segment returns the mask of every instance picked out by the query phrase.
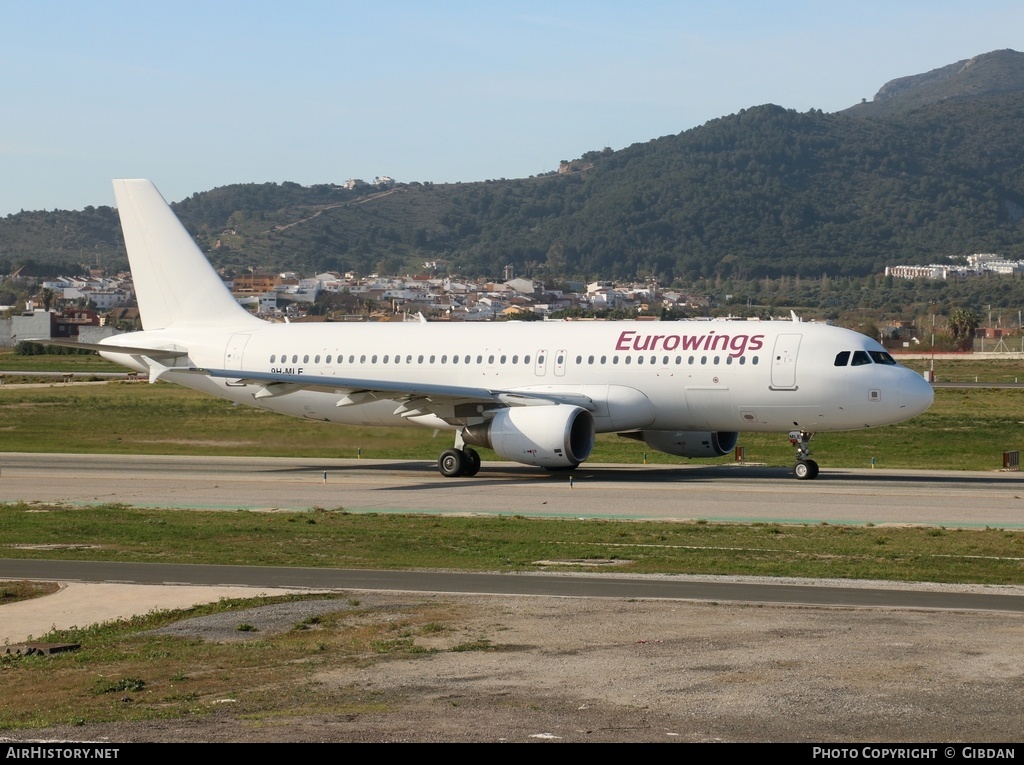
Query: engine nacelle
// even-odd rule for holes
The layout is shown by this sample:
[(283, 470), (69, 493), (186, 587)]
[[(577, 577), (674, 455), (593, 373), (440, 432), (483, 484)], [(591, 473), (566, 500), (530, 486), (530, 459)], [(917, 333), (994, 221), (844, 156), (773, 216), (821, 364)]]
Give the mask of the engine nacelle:
[(465, 443), (491, 448), (501, 457), (521, 463), (549, 468), (575, 467), (589, 457), (595, 441), (595, 427), (593, 417), (585, 408), (567, 405), (534, 406), (512, 407), (500, 410), (489, 422), (464, 428), (463, 435)]
[(738, 432), (659, 431), (645, 429), (642, 433), (644, 442), (653, 449), (670, 454), (691, 458), (702, 458), (723, 456), (734, 449), (738, 441)]

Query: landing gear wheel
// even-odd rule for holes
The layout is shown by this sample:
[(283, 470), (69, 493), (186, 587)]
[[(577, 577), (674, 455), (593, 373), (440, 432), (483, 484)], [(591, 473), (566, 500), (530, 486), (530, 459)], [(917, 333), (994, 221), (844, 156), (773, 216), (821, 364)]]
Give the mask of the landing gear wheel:
[(481, 459), (479, 453), (473, 449), (466, 447), (462, 452), (465, 459), (466, 465), (462, 475), (466, 477), (471, 477), (477, 474), (481, 466)]
[(462, 451), (455, 449), (450, 449), (443, 452), (438, 459), (438, 468), (441, 474), (446, 477), (458, 477), (466, 474), (467, 468), (470, 464), (465, 455)]
[(818, 464), (810, 458), (809, 444), (815, 433), (801, 430), (789, 431), (790, 444), (797, 449), (796, 462), (793, 468), (793, 474), (799, 480), (810, 480), (816, 478), (819, 472)]
[(798, 460), (794, 466), (793, 471), (796, 478), (800, 480), (810, 480), (816, 478), (819, 472), (819, 465), (813, 460)]

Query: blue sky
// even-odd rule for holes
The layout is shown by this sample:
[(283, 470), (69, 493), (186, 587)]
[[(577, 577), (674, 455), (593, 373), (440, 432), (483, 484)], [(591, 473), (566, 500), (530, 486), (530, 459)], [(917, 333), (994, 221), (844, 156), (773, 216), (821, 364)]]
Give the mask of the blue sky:
[(150, 177), (171, 202), (226, 183), (284, 181), (306, 184), (388, 175), (399, 181), (447, 182), (522, 177), (546, 171), (589, 150), (621, 147), (690, 128), (740, 109), (768, 102), (799, 110), (837, 111), (872, 96), (886, 81), (1001, 48), (1024, 50), (1024, 4), (1017, 0), (946, 1), (774, 2), (511, 2), (272, 2), (216, 0), (151, 3), (0, 0), (0, 114), (0, 213), (112, 204), (111, 177)]

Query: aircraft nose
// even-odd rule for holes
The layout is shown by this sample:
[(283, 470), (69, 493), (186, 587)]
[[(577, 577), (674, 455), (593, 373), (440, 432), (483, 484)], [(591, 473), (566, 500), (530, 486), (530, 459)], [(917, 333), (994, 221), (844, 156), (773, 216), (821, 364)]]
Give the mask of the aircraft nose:
[(911, 370), (907, 370), (898, 383), (898, 400), (900, 408), (908, 418), (926, 411), (933, 404), (934, 394), (932, 386), (919, 374)]

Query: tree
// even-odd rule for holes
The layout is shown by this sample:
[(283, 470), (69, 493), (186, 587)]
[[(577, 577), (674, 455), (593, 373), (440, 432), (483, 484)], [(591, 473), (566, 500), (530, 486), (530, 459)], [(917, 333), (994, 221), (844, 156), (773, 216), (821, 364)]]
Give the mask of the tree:
[(860, 330), (861, 333), (875, 340), (880, 340), (880, 331), (876, 323), (872, 320), (867, 320), (862, 326)]
[(958, 308), (951, 312), (947, 320), (950, 333), (955, 345), (962, 350), (972, 350), (974, 335), (979, 323), (977, 315), (968, 309)]

